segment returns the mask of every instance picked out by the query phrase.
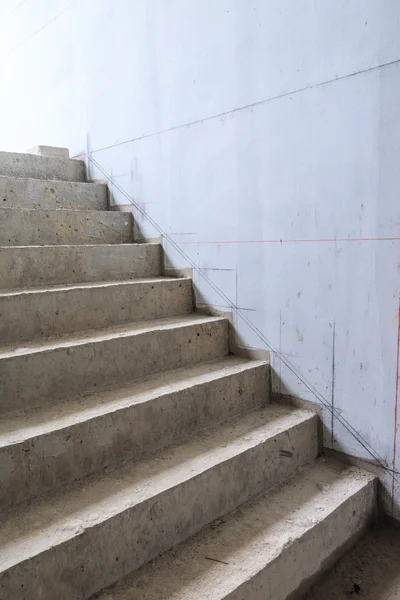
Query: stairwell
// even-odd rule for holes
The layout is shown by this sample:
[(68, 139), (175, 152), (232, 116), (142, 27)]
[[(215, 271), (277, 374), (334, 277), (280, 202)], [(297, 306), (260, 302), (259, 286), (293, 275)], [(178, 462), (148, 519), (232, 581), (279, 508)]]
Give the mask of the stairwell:
[(0, 600), (86, 600), (93, 597), (109, 600), (223, 600), (280, 600), (301, 596), (313, 580), (361, 536), (375, 512), (376, 480), (369, 473), (320, 457), (319, 420), (314, 412), (270, 402), (268, 364), (236, 357), (229, 353), (227, 320), (194, 312), (191, 279), (163, 276), (162, 248), (159, 244), (134, 243), (131, 214), (108, 211), (106, 184), (86, 183), (84, 162), (70, 159), (66, 150), (46, 148), (35, 154), (0, 153), (0, 271)]

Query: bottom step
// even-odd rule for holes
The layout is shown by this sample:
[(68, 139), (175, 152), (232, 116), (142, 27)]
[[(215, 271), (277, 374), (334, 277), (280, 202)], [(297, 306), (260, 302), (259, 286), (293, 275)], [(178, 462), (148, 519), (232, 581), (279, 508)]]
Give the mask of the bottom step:
[(208, 527), (185, 543), (166, 553), (130, 575), (122, 583), (95, 596), (102, 600), (224, 600), (285, 600), (305, 591), (309, 582), (321, 571), (325, 569), (363, 532), (375, 510), (376, 488), (374, 477), (362, 470), (350, 468), (322, 458), (309, 467), (304, 468), (285, 483), (239, 509)]

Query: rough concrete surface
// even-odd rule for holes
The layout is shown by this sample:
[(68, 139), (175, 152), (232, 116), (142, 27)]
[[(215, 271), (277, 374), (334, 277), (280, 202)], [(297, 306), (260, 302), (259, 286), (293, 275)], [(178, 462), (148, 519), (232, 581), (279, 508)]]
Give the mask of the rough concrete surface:
[(48, 179), (57, 179), (63, 181), (85, 181), (85, 162), (78, 160), (74, 160), (50, 156), (43, 156), (31, 154), (25, 154), (5, 152), (0, 152), (0, 176), (23, 178)]
[(117, 244), (103, 245), (36, 246), (0, 247), (0, 271), (2, 275), (0, 282), (0, 289), (6, 290), (36, 287), (57, 284), (128, 279), (140, 277), (150, 277), (160, 275), (162, 269), (161, 262), (161, 247), (157, 244)]
[(0, 473), (1, 489), (0, 506), (11, 506), (59, 485), (79, 479), (98, 470), (129, 458), (136, 458), (188, 437), (200, 429), (218, 423), (267, 403), (269, 369), (265, 363), (248, 362), (230, 356), (223, 360), (160, 374), (142, 382), (104, 392), (84, 396), (67, 403), (35, 411), (24, 412), (12, 418), (3, 418), (0, 423)]
[(100, 183), (70, 182), (55, 180), (42, 180), (30, 178), (17, 178), (0, 176), (0, 208), (17, 208), (51, 210), (60, 209), (77, 210), (81, 209), (88, 210), (106, 210), (108, 206), (108, 197), (106, 184)]
[(306, 580), (317, 572), (325, 562), (330, 560), (346, 539), (362, 531), (370, 519), (374, 509), (374, 478), (360, 470), (343, 470), (343, 466), (317, 460), (313, 466), (303, 469), (291, 479), (211, 526), (184, 544), (145, 566), (116, 587), (97, 596), (103, 600), (232, 600), (285, 600)]
[(2, 209), (0, 204), (0, 246), (60, 245), (81, 244), (117, 244), (133, 242), (133, 228), (132, 215), (127, 213), (117, 213), (109, 211), (63, 210), (50, 210)]
[(355, 548), (338, 561), (333, 569), (323, 575), (320, 582), (312, 587), (303, 600), (347, 600), (351, 599), (378, 600), (400, 600), (400, 529), (382, 523), (373, 528)]
[(0, 526), (0, 537), (3, 551), (0, 557), (0, 595), (3, 600), (30, 600), (38, 596), (43, 600), (86, 598), (103, 586), (111, 584), (134, 569), (197, 532), (208, 523), (222, 516), (257, 494), (294, 473), (295, 469), (313, 459), (318, 451), (316, 415), (301, 410), (295, 411), (280, 407), (269, 406), (198, 434), (193, 440), (138, 463), (128, 463), (116, 471), (110, 471), (38, 500), (9, 514)]
[[(13, 14), (14, 32), (9, 31), (8, 18), (2, 18), (5, 35), (1, 42), (11, 50), (21, 42), (19, 16), (27, 24), (50, 25), (4, 61), (6, 88), (2, 96), (2, 146), (24, 148), (42, 140), (71, 146), (71, 155), (85, 151), (93, 160), (91, 176), (115, 178), (113, 202), (127, 204), (126, 192), (141, 203), (135, 215), (144, 236), (154, 236), (153, 226), (139, 213), (144, 211), (175, 239), (220, 290), (236, 304), (285, 360), (274, 360), (279, 376), (273, 380), (273, 389), (313, 400), (312, 387), (334, 404), (338, 414), (360, 435), (355, 437), (335, 419), (332, 433), (330, 411), (324, 413), (329, 446), (368, 460), (361, 438), (371, 444), (376, 457), (400, 466), (400, 427), (393, 457), (394, 410), (397, 365), (396, 348), (399, 285), (400, 95), (400, 0), (178, 0), (167, 2), (93, 0), (79, 1), (29, 1)], [(222, 304), (214, 288), (196, 273), (196, 288), (204, 303)], [(263, 343), (253, 330), (238, 318), (236, 326), (245, 346), (260, 347)], [(170, 245), (165, 247), (175, 265), (185, 266), (181, 256)], [(400, 485), (393, 490), (400, 520)], [(23, 0), (3, 0), (2, 4), (15, 6)], [(67, 5), (61, 19), (49, 20)], [(331, 360), (336, 326), (335, 365)], [(383, 477), (390, 494), (392, 477)], [(297, 374), (308, 379), (304, 387)], [(158, 6), (149, 14), (147, 7)]]
[(86, 283), (6, 293), (0, 293), (0, 337), (2, 345), (21, 342), (53, 335), (69, 333), (127, 323), (188, 314), (193, 311), (192, 281), (187, 279), (160, 278), (138, 279), (115, 282)]
[[(193, 312), (193, 288), (191, 279), (165, 278), (161, 239), (148, 243), (130, 243), (141, 223), (133, 227), (130, 213), (101, 211), (108, 206), (106, 186), (84, 182), (84, 162), (67, 160), (65, 149), (38, 148), (39, 156), (0, 153), (0, 476), (0, 600), (86, 600), (106, 587), (121, 582), (117, 590), (105, 593), (126, 600), (190, 600), (285, 600), (299, 593), (361, 533), (373, 511), (376, 493), (373, 478), (358, 470), (346, 470), (332, 462), (314, 461), (320, 450), (318, 415), (308, 410), (269, 403), (270, 369), (265, 360), (248, 361), (232, 356), (232, 327), (226, 315), (212, 316)], [(232, 515), (227, 514), (261, 494), (265, 496)], [(148, 562), (186, 540), (185, 544), (146, 566)], [(265, 492), (295, 475), (293, 480), (269, 493)]]
[(23, 346), (10, 346), (0, 352), (0, 413), (4, 413), (54, 403), (91, 391), (103, 389), (116, 383), (123, 384), (159, 372), (213, 360), (228, 354), (228, 322), (223, 319), (190, 315), (185, 316), (121, 326), (69, 335), (28, 343)]

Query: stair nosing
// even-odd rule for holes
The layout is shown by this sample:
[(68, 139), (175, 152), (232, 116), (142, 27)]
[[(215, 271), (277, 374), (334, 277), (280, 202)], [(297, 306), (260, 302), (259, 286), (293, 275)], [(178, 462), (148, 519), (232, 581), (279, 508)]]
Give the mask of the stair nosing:
[(0, 174), (0, 180), (5, 179), (23, 181), (43, 182), (48, 185), (52, 183), (65, 185), (91, 185), (107, 187), (107, 182), (103, 181), (76, 181), (53, 179), (49, 179), (29, 177), (17, 177), (10, 175), (4, 175)]
[(41, 208), (17, 207), (4, 207), (0, 205), (0, 213), (3, 211), (12, 211), (26, 213), (39, 213), (43, 212), (50, 213), (64, 213), (68, 212), (75, 213), (84, 213), (86, 212), (92, 214), (92, 213), (102, 215), (107, 214), (118, 215), (122, 218), (131, 216), (130, 212), (115, 211), (111, 211), (107, 209), (94, 209), (86, 208), (82, 209), (58, 208)]
[[(0, 573), (5, 571), (50, 549), (68, 542), (77, 535), (76, 528), (85, 531), (101, 524), (167, 490), (172, 489), (256, 447), (303, 424), (316, 420), (316, 414), (302, 409), (291, 409), (276, 405), (270, 405), (265, 408), (255, 410), (230, 420), (221, 425), (201, 431), (190, 440), (167, 449), (157, 455), (131, 461), (117, 468), (107, 469), (76, 483), (50, 493), (4, 513), (2, 527), (0, 523), (0, 538), (5, 535), (6, 543), (0, 546)], [(55, 517), (54, 522), (49, 524), (50, 516), (57, 513), (57, 506), (66, 511), (68, 516)], [(122, 491), (116, 489), (116, 480), (125, 486)], [(26, 535), (31, 535), (31, 544), (27, 549)], [(18, 555), (18, 559), (10, 560), (10, 551)], [(28, 532), (27, 523), (34, 525), (34, 532)], [(100, 501), (94, 501), (95, 494), (102, 496)], [(45, 533), (41, 530), (46, 523)], [(44, 522), (40, 524), (40, 515)]]
[(76, 290), (99, 289), (109, 287), (124, 286), (144, 284), (157, 284), (171, 281), (174, 282), (191, 281), (191, 279), (187, 277), (154, 276), (154, 277), (143, 278), (139, 277), (134, 279), (118, 280), (109, 280), (89, 282), (80, 282), (69, 284), (55, 284), (52, 286), (15, 289), (6, 291), (0, 290), (0, 299), (8, 297), (13, 297), (21, 295), (27, 295), (52, 293), (72, 291)]
[[(35, 438), (61, 432), (65, 430), (132, 407), (146, 404), (169, 394), (178, 393), (192, 386), (197, 387), (212, 381), (220, 381), (233, 375), (260, 368), (269, 363), (259, 360), (250, 360), (228, 356), (192, 366), (175, 369), (157, 374), (153, 376), (137, 380), (123, 386), (115, 385), (108, 389), (97, 392), (89, 392), (70, 400), (66, 403), (49, 407), (46, 405), (27, 412), (10, 413), (3, 418), (0, 424), (0, 450), (24, 443)], [(96, 399), (96, 404), (87, 405), (89, 399)], [(165, 383), (166, 378), (171, 378), (174, 383)], [(16, 435), (18, 431), (22, 432), (28, 430), (28, 433)], [(215, 367), (215, 370), (208, 371), (206, 367)], [(120, 399), (108, 397), (123, 395)], [(20, 427), (25, 421), (26, 427)], [(187, 375), (184, 377), (176, 378), (180, 375)], [(204, 369), (200, 374), (195, 372)], [(36, 418), (41, 415), (40, 421)], [(129, 400), (124, 397), (129, 396)]]
[[(163, 574), (164, 586), (165, 598), (204, 598), (212, 588), (214, 600), (224, 600), (274, 562), (287, 548), (292, 546), (305, 535), (310, 528), (322, 523), (354, 496), (365, 491), (375, 478), (362, 469), (347, 469), (337, 461), (320, 458), (301, 469), (282, 484), (275, 486), (257, 498), (249, 501), (215, 524), (211, 524), (173, 549), (154, 559), (112, 586), (97, 595), (98, 600), (109, 600), (109, 590), (114, 600), (128, 600), (130, 592), (140, 593), (147, 585), (152, 594), (158, 593)], [(316, 494), (309, 497), (305, 503), (301, 503), (297, 496), (299, 488), (311, 487), (319, 477), (331, 480), (331, 494), (316, 489)], [(293, 505), (287, 515), (289, 522), (283, 521), (281, 507), (286, 505), (287, 499)], [(235, 527), (241, 523), (247, 524), (242, 536), (238, 537)], [(232, 547), (232, 538), (238, 539), (236, 547)], [(256, 517), (264, 512), (265, 522)], [(144, 592), (144, 600), (151, 600), (149, 596)], [(273, 521), (275, 511), (277, 521)]]
[(171, 329), (177, 329), (198, 324), (215, 323), (228, 321), (225, 317), (202, 315), (194, 312), (189, 315), (182, 315), (175, 317), (170, 317), (111, 326), (104, 329), (99, 329), (83, 331), (72, 334), (70, 333), (48, 338), (35, 340), (33, 342), (22, 344), (16, 343), (0, 348), (0, 360), (15, 358), (22, 356), (51, 352), (58, 349), (81, 346), (92, 344), (101, 343), (105, 341), (133, 336), (146, 334), (150, 332), (163, 331)]
[(158, 246), (162, 245), (158, 242), (154, 242), (148, 241), (142, 242), (132, 241), (134, 242), (118, 243), (90, 244), (58, 244), (28, 245), (0, 246), (0, 250), (25, 249), (30, 250), (34, 249), (55, 248), (99, 248), (110, 247), (114, 248), (119, 247), (135, 246), (139, 247), (148, 246)]

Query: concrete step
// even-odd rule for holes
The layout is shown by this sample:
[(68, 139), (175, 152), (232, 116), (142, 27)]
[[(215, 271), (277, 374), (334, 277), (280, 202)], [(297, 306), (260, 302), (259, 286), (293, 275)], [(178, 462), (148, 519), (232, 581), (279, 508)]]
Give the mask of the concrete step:
[(62, 210), (10, 209), (2, 209), (0, 204), (0, 246), (31, 246), (44, 245), (99, 244), (128, 243), (133, 241), (133, 228), (132, 215), (128, 213), (106, 211)]
[(120, 326), (95, 331), (83, 332), (75, 335), (59, 336), (43, 341), (27, 343), (23, 346), (10, 346), (0, 350), (0, 414), (51, 404), (89, 392), (103, 389), (117, 383), (121, 385), (156, 373), (212, 360), (228, 354), (228, 320), (220, 318), (190, 315), (180, 317)]
[(192, 279), (160, 277), (127, 281), (85, 283), (2, 293), (0, 293), (0, 339), (2, 344), (20, 343), (53, 335), (63, 334), (135, 322), (188, 314), (193, 311)]
[(0, 247), (0, 271), (2, 275), (0, 282), (0, 289), (7, 290), (47, 286), (61, 284), (100, 281), (108, 281), (158, 276), (161, 272), (161, 246), (157, 244), (117, 244), (109, 245), (104, 244), (100, 245), (19, 246)]
[(0, 176), (0, 202), (1, 208), (17, 208), (51, 210), (61, 209), (72, 210), (107, 210), (108, 204), (107, 185), (102, 183), (71, 182), (52, 180), (43, 180), (28, 178), (17, 178)]
[(6, 152), (0, 152), (0, 176), (23, 178), (48, 179), (52, 179), (68, 181), (85, 181), (85, 163), (80, 160), (67, 159), (63, 157), (29, 154)]
[(0, 423), (0, 477), (1, 485), (0, 508), (12, 506), (66, 483), (71, 483), (106, 467), (155, 451), (189, 437), (202, 428), (221, 422), (267, 403), (269, 370), (267, 364), (259, 361), (247, 361), (230, 356), (224, 359), (156, 375), (148, 380), (115, 389), (83, 396), (64, 404), (21, 413), (11, 418), (3, 418)]
[(39, 155), (44, 156), (56, 156), (62, 158), (69, 159), (70, 156), (68, 148), (60, 147), (55, 147), (42, 145), (38, 145), (28, 149), (26, 153)]
[(300, 466), (314, 459), (318, 451), (316, 416), (309, 412), (274, 406), (270, 406), (230, 421), (215, 429), (203, 431), (189, 442), (140, 461), (126, 464), (116, 470), (102, 473), (5, 514), (0, 525), (0, 597), (4, 600), (31, 600), (39, 597), (43, 600), (83, 600), (197, 532), (208, 523), (222, 516), (267, 488), (289, 476)]
[(343, 465), (319, 458), (312, 466), (303, 469), (283, 485), (272, 490), (204, 530), (190, 540), (133, 573), (117, 586), (95, 596), (99, 600), (202, 600), (209, 598), (215, 600), (282, 600), (301, 597), (315, 577), (336, 561), (339, 555), (355, 542), (367, 527), (375, 510), (376, 496), (376, 483), (369, 473), (356, 469), (344, 469)]

